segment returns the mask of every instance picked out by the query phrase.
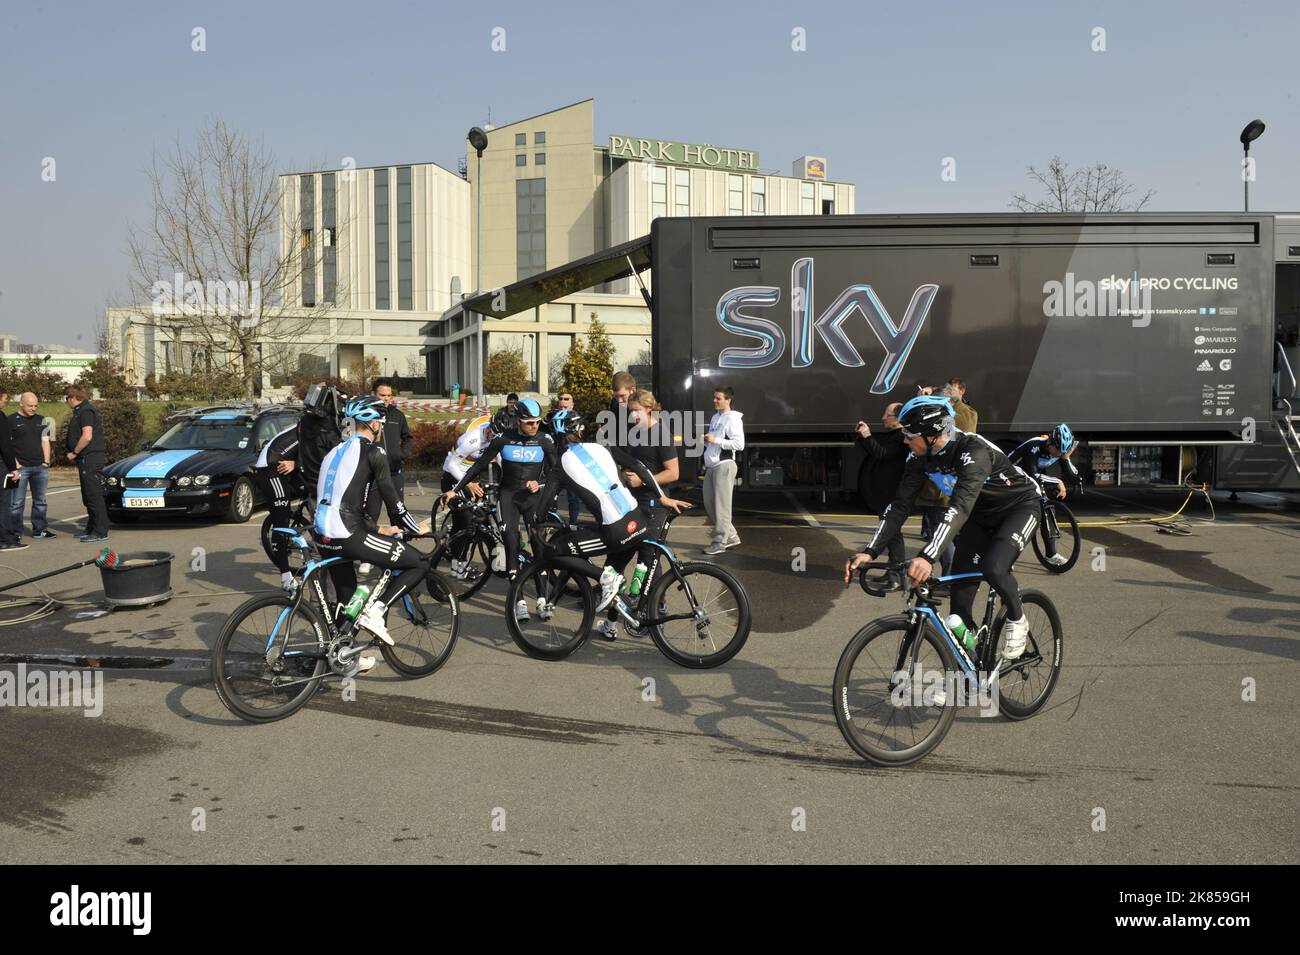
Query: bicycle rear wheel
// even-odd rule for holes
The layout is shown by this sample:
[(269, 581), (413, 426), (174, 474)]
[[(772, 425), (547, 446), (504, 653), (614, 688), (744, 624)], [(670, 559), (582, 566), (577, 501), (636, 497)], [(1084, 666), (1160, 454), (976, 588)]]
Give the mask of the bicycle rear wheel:
[[(1059, 614), (1054, 605), (1044, 593), (1031, 590), (1020, 593), (1023, 611), (1031, 627), (1025, 653), (1015, 661), (1003, 661), (999, 667), (997, 687), (999, 711), (1012, 721), (1026, 719), (1039, 711), (1049, 698), (1059, 678), (1062, 655), (1063, 630)], [(1002, 630), (1007, 614), (1003, 607), (994, 625), (998, 640), (997, 651), (1001, 655), (1003, 640)]]
[[(840, 731), (851, 748), (869, 762), (884, 766), (903, 766), (921, 759), (941, 743), (956, 716), (957, 695), (947, 688), (959, 674), (953, 651), (927, 620), (921, 624), (920, 645), (914, 648), (914, 627), (905, 616), (897, 615), (875, 621), (858, 631), (845, 648), (836, 669), (833, 686), (833, 708)], [(937, 679), (946, 692), (939, 696), (934, 685)]]
[(444, 665), (452, 653), (458, 636), (459, 618), (458, 600), (448, 579), (431, 568), (427, 573), (423, 587), (416, 587), (387, 610), (386, 621), (389, 634), (394, 639), (394, 646), (380, 645), (381, 652), (389, 666), (403, 677), (416, 678), (432, 674)]
[[(712, 668), (727, 662), (741, 650), (747, 640), (751, 625), (750, 606), (743, 587), (729, 572), (711, 563), (693, 562), (669, 568), (654, 584), (646, 600), (649, 631), (652, 639), (664, 655), (677, 664), (694, 669)], [(654, 622), (675, 617), (660, 623)]]
[[(509, 589), (505, 610), (508, 629), (516, 645), (531, 657), (546, 660), (559, 660), (573, 653), (588, 637), (595, 615), (595, 599), (588, 579), (559, 568), (550, 568), (535, 560), (521, 570)], [(521, 600), (525, 600), (529, 615), (527, 620), (521, 621), (516, 617), (516, 605)], [(572, 593), (569, 588), (575, 586), (578, 593)], [(538, 608), (538, 600), (546, 602)]]
[[(264, 723), (286, 718), (307, 703), (327, 671), (324, 629), (313, 606), (304, 602), (294, 610), (292, 598), (282, 593), (256, 596), (235, 610), (221, 630), (212, 650), (211, 665), (214, 687), (223, 704), (234, 714), (249, 722)], [(268, 661), (268, 650), (280, 651)]]
[[(1040, 514), (1040, 524), (1032, 539), (1034, 553), (1041, 565), (1051, 573), (1062, 574), (1071, 569), (1077, 561), (1081, 550), (1081, 537), (1077, 520), (1069, 508), (1058, 501), (1049, 501), (1044, 505)], [(1048, 557), (1049, 541), (1053, 551), (1060, 560), (1054, 564)]]

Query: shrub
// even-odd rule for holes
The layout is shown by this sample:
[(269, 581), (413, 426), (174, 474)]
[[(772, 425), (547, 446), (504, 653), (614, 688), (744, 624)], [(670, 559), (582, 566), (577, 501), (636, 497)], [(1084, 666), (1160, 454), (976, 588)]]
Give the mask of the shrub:
[(47, 370), (39, 358), (33, 357), (24, 365), (0, 368), (0, 390), (7, 392), (15, 399), (23, 393), (30, 391), (37, 395), (39, 401), (61, 401), (68, 383), (59, 374)]
[(120, 368), (111, 357), (102, 355), (91, 361), (90, 365), (79, 374), (76, 383), (90, 389), (96, 389), (101, 400), (135, 400), (136, 390), (126, 382)]
[(461, 432), (456, 425), (446, 422), (421, 422), (412, 426), (413, 441), (408, 460), (427, 469), (440, 468), (447, 454), (454, 446)]
[(484, 373), (484, 390), (490, 394), (502, 394), (524, 390), (529, 381), (527, 368), (521, 349), (504, 349), (489, 356)]
[(207, 372), (196, 370), (188, 373), (175, 371), (167, 372), (156, 383), (156, 392), (168, 394), (173, 400), (202, 400), (219, 401), (241, 398), (243, 394), (243, 382), (239, 373), (226, 370)]
[(562, 367), (562, 377), (565, 389), (573, 395), (576, 409), (584, 416), (590, 430), (595, 424), (599, 413), (608, 410), (611, 397), (611, 380), (613, 376), (613, 345), (600, 321), (593, 318), (585, 341), (576, 336)]

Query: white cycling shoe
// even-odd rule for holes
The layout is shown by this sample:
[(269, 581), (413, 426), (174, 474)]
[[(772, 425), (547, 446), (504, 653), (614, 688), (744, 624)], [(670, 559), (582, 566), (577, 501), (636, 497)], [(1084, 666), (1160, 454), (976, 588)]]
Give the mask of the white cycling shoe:
[(364, 674), (373, 668), (377, 662), (377, 658), (372, 655), (362, 655), (358, 661), (359, 667), (357, 671), (357, 675)]
[(554, 603), (546, 601), (545, 598), (539, 597), (536, 602), (536, 610), (539, 620), (543, 621), (547, 621), (552, 618), (554, 611)]
[(1047, 562), (1055, 566), (1061, 566), (1066, 564), (1069, 562), (1068, 558), (1058, 553), (1047, 557)]
[(395, 646), (394, 641), (389, 634), (383, 618), (382, 605), (373, 605), (366, 608), (358, 619), (358, 626), (368, 631), (381, 641), (389, 646)]
[(514, 615), (517, 622), (522, 623), (528, 622), (530, 618), (529, 612), (526, 600), (521, 599), (516, 602)]
[(1002, 656), (1004, 660), (1014, 660), (1019, 658), (1023, 655), (1026, 648), (1029, 631), (1029, 625), (1027, 619), (1023, 615), (1017, 620), (1008, 620), (1004, 623), (1003, 630), (1005, 639)]
[(599, 581), (601, 592), (595, 607), (596, 612), (604, 610), (614, 600), (623, 581), (623, 575), (607, 566), (602, 571)]

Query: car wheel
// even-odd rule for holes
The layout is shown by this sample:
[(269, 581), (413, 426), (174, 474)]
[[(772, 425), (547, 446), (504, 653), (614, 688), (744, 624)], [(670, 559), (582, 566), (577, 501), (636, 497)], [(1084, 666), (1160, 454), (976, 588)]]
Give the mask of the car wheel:
[(247, 477), (239, 477), (232, 487), (225, 519), (226, 523), (246, 523), (253, 513), (254, 505), (254, 495), (252, 483)]

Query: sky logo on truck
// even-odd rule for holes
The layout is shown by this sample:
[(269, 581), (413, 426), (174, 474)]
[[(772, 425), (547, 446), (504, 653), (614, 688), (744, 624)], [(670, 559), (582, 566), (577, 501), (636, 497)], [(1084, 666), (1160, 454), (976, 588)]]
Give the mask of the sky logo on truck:
[[(855, 311), (861, 313), (886, 352), (870, 390), (876, 394), (888, 394), (896, 384), (940, 286), (933, 284), (922, 285), (915, 291), (900, 324), (896, 324), (870, 284), (854, 284), (843, 290), (827, 309), (814, 319), (814, 259), (806, 257), (796, 260), (791, 270), (791, 359), (793, 368), (809, 367), (813, 362), (816, 340), (819, 336), (839, 365), (862, 368), (866, 363), (842, 328)], [(788, 346), (785, 331), (776, 321), (742, 311), (748, 308), (770, 308), (780, 301), (781, 289), (771, 286), (743, 286), (726, 291), (718, 300), (716, 311), (719, 324), (728, 332), (757, 340), (756, 347), (731, 346), (721, 350), (718, 366), (729, 368), (762, 368), (780, 361)]]

